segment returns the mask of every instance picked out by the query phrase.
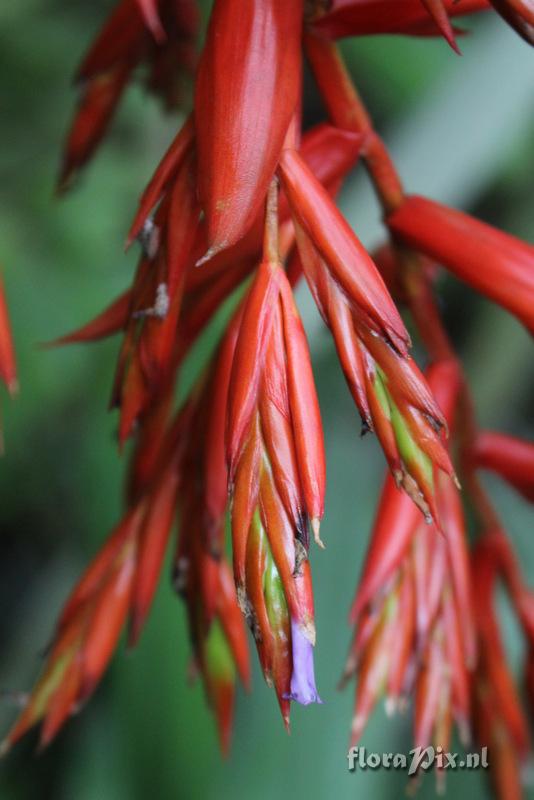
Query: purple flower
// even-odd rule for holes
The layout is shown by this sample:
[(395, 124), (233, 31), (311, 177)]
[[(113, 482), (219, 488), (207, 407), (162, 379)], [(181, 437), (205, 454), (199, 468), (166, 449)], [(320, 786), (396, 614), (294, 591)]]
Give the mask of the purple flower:
[(317, 692), (315, 682), (313, 652), (313, 646), (296, 622), (291, 619), (293, 668), (291, 680), (290, 692), (286, 697), (303, 705), (307, 705), (314, 702), (323, 703)]

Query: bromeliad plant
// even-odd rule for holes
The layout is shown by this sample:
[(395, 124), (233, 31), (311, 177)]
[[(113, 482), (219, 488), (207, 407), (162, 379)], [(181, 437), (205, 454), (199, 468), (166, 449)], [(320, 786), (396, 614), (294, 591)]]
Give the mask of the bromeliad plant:
[[(506, 660), (493, 603), (496, 584), (503, 581), (529, 644), (527, 678), (530, 696), (534, 695), (534, 605), (511, 546), (479, 479), (479, 470), (493, 469), (531, 501), (534, 496), (534, 446), (502, 434), (478, 430), (466, 381), (438, 311), (434, 285), (440, 265), (505, 308), (534, 332), (534, 248), (513, 237), (426, 198), (406, 195), (390, 156), (352, 82), (335, 42), (338, 37), (388, 33), (443, 37), (457, 51), (453, 18), (491, 7), (482, 0), (215, 0), (195, 79), (194, 107), (144, 190), (127, 241), (141, 243), (141, 256), (131, 287), (89, 323), (56, 343), (84, 342), (122, 334), (111, 404), (119, 410), (119, 443), (133, 439), (125, 514), (76, 586), (60, 616), (41, 678), (4, 742), (5, 751), (38, 722), (43, 747), (94, 692), (126, 623), (131, 645), (140, 636), (159, 578), (176, 516), (179, 521), (172, 580), (187, 609), (194, 663), (216, 716), (223, 750), (229, 745), (237, 677), (247, 686), (250, 672), (245, 623), (250, 627), (266, 682), (274, 688), (286, 727), (292, 702), (321, 702), (315, 684), (313, 656), (316, 639), (309, 551), (312, 538), (319, 546), (325, 487), (323, 433), (306, 337), (293, 296), (293, 287), (304, 276), (334, 343), (364, 429), (377, 434), (389, 468), (351, 618), (355, 631), (343, 679), (358, 676), (352, 742), (357, 742), (376, 701), (383, 695), (391, 713), (414, 697), (414, 741), (448, 748), (453, 723), (464, 740), (490, 746), (494, 786), (501, 797), (520, 797), (520, 767), (530, 748), (528, 726)], [(139, 64), (148, 69), (147, 84), (174, 105), (181, 69), (191, 70), (197, 15), (191, 0), (121, 0), (80, 68), (81, 104), (71, 128), (59, 185), (64, 190), (96, 149), (121, 94)], [(358, 161), (365, 167), (381, 205), (389, 240), (372, 259), (334, 204), (336, 193)], [(181, 408), (174, 409), (175, 390), (185, 358), (214, 315), (228, 299), (234, 308), (219, 346)], [(302, 74), (305, 54), (329, 119), (310, 129), (302, 129)], [(534, 39), (534, 8), (529, 0), (496, 0), (491, 4), (531, 44)], [(398, 307), (406, 309), (429, 359), (425, 374), (411, 358), (409, 337)], [(475, 508), (478, 537), (470, 554), (463, 500)]]

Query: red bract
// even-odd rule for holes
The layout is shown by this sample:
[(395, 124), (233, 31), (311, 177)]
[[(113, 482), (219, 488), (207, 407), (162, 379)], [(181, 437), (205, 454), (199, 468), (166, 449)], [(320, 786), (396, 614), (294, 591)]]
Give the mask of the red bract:
[(15, 356), (10, 323), (7, 306), (3, 282), (0, 278), (0, 376), (6, 385), (11, 394), (16, 393), (18, 386)]
[(125, 327), (129, 318), (132, 291), (128, 290), (122, 294), (105, 309), (93, 319), (78, 329), (45, 345), (50, 347), (83, 342), (94, 341), (105, 338), (117, 333)]
[(58, 192), (64, 192), (69, 189), (76, 174), (90, 159), (105, 134), (117, 104), (129, 79), (131, 68), (128, 64), (92, 78), (83, 89), (83, 95), (65, 143), (65, 150), (57, 188)]
[[(200, 549), (197, 540), (192, 549), (179, 550), (179, 558), (175, 574), (175, 585), (187, 604), (188, 608), (190, 631), (194, 649), (194, 665), (203, 678), (208, 700), (217, 719), (221, 748), (224, 754), (228, 754), (233, 724), (236, 675), (247, 687), (250, 680), (249, 658), (243, 616), (237, 602), (235, 588), (230, 569), (224, 559), (216, 559), (207, 552)], [(210, 616), (204, 604), (203, 591), (208, 583), (214, 602), (214, 608)], [(187, 524), (186, 518), (182, 524)]]
[(129, 232), (127, 243), (127, 247), (139, 236), (145, 225), (150, 213), (154, 207), (169, 190), (176, 178), (177, 173), (184, 160), (192, 148), (194, 139), (194, 130), (192, 120), (188, 119), (182, 127), (163, 157), (149, 183), (140, 198), (139, 207)]
[(284, 188), (297, 222), (305, 231), (337, 282), (362, 316), (365, 323), (385, 338), (402, 353), (406, 353), (409, 341), (407, 332), (380, 276), (370, 257), (332, 202), (331, 198), (307, 167), (296, 151), (288, 149), (283, 152), (280, 164), (280, 170)]
[(459, 54), (460, 52), (456, 43), (452, 26), (450, 22), (447, 9), (444, 0), (422, 0), (423, 4), (432, 20), (437, 28), (454, 51)]
[(178, 364), (177, 339), (184, 295), (187, 291), (187, 271), (192, 265), (191, 253), (198, 230), (199, 210), (196, 202), (195, 185), (196, 168), (193, 151), (191, 151), (186, 153), (177, 170), (172, 188), (159, 208), (151, 231), (153, 235), (146, 244), (147, 255), (141, 258), (133, 288), (128, 318), (116, 375), (113, 402), (121, 408), (119, 435), (121, 443), (129, 436), (135, 423), (152, 402), (151, 398), (158, 396), (173, 379)]
[(534, 44), (534, 7), (531, 0), (489, 0), (499, 14), (508, 22), (525, 41), (532, 45)]
[(364, 432), (368, 430), (376, 432), (398, 486), (402, 486), (429, 519), (437, 517), (434, 496), (434, 471), (439, 468), (452, 476), (454, 472), (440, 435), (444, 427), (444, 419), (423, 377), (410, 357), (401, 355), (368, 328), (365, 317), (358, 308), (351, 308), (351, 303), (304, 231), (297, 224), (297, 242), (305, 275), (323, 318), (332, 331), (337, 351), (347, 382), (360, 413)]
[(370, 603), (372, 599), (389, 580), (400, 564), (411, 542), (414, 530), (421, 522), (417, 509), (408, 496), (404, 494), (396, 487), (392, 476), (388, 476), (384, 484), (363, 572), (351, 610), (351, 622), (356, 622), (364, 608)]
[[(157, 248), (160, 237), (159, 227), (149, 216), (155, 206), (168, 196), (172, 190), (182, 163), (195, 146), (194, 123), (189, 119), (181, 129), (161, 161), (140, 199), (139, 205), (127, 239), (127, 247), (139, 236), (143, 244)], [(301, 150), (303, 157), (319, 180), (329, 187), (346, 175), (357, 159), (360, 149), (361, 137), (325, 124), (321, 124), (309, 130), (303, 137)], [(189, 280), (196, 285), (206, 281), (206, 273), (211, 279), (214, 274), (230, 270), (236, 261), (249, 257), (259, 258), (263, 233), (263, 209), (260, 209), (252, 227), (244, 238), (234, 246), (212, 257), (202, 270), (190, 269)], [(197, 232), (194, 248), (195, 262), (206, 251), (206, 229), (204, 223)], [(284, 223), (290, 214), (287, 205), (282, 202), (280, 209), (280, 222)]]
[[(195, 0), (162, 0), (158, 4), (151, 0), (122, 0), (113, 12), (79, 67), (77, 74), (81, 93), (79, 105), (67, 138), (58, 188), (62, 192), (68, 189), (76, 175), (92, 156), (106, 132), (117, 105), (135, 69), (142, 63), (147, 69), (146, 83), (149, 89), (162, 97), (169, 108), (176, 108), (182, 95), (181, 73), (193, 71), (195, 61), (194, 41), (198, 24)], [(165, 25), (165, 36), (158, 15), (158, 5)], [(152, 29), (152, 35), (147, 29), (146, 24)]]
[(509, 483), (529, 501), (534, 502), (534, 443), (525, 441), (505, 434), (491, 431), (480, 431), (476, 439), (471, 456), (476, 467), (493, 471)]
[(412, 196), (387, 218), (388, 224), (394, 235), (404, 242), (434, 259), (477, 290), (514, 314), (530, 331), (534, 333), (534, 248), (526, 243), (458, 211), (451, 209), (425, 198)]
[(136, 0), (137, 5), (142, 14), (146, 24), (151, 30), (157, 40), (162, 41), (165, 37), (165, 33), (159, 17), (158, 4), (158, 0)]
[[(489, 0), (447, 0), (439, 4), (443, 10), (438, 11), (439, 17), (431, 16), (429, 5), (418, 0), (333, 0), (330, 8), (314, 22), (314, 27), (323, 34), (333, 38), (380, 34), (406, 34), (420, 36), (435, 36), (443, 33), (442, 26), (447, 25), (442, 11), (451, 16), (461, 16), (489, 8)], [(447, 38), (451, 37), (450, 28), (446, 26)]]
[(199, 192), (207, 223), (208, 252), (205, 259), (236, 243), (250, 228), (264, 201), (276, 167), (289, 122), (297, 106), (301, 77), (300, 35), (302, 24), (302, 0), (295, 0), (288, 5), (284, 0), (267, 0), (257, 3), (252, 0), (216, 0), (198, 73), (195, 100), (195, 116), (199, 164)]

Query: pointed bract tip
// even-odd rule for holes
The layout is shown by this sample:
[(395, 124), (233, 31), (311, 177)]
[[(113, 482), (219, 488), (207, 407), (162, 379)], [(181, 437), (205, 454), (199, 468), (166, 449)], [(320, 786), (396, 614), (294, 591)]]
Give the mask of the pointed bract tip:
[(409, 704), (408, 700), (406, 696), (401, 696), (398, 701), (398, 709), (399, 713), (404, 714), (408, 711), (409, 705)]
[(95, 680), (94, 676), (88, 675), (84, 675), (82, 680), (80, 684), (77, 701), (80, 708), (89, 700), (96, 688), (98, 681), (97, 679)]
[(442, 30), (442, 34), (447, 43), (457, 56), (461, 56), (463, 55), (460, 49), (456, 40), (455, 34), (458, 31), (450, 25), (449, 31)]
[(354, 715), (352, 722), (351, 729), (350, 746), (352, 747), (356, 745), (360, 738), (364, 729), (366, 720), (364, 715), (358, 713)]
[(160, 45), (164, 44), (167, 40), (167, 36), (159, 16), (156, 0), (137, 0), (137, 3), (145, 24), (151, 32), (156, 42)]
[(55, 198), (59, 200), (64, 199), (66, 195), (73, 187), (75, 183), (77, 175), (77, 171), (72, 167), (65, 167), (61, 172), (54, 189), (53, 194)]
[(140, 636), (145, 618), (146, 614), (139, 609), (133, 609), (131, 612), (128, 629), (127, 646), (129, 650), (135, 648), (139, 641)]
[(45, 735), (41, 733), (35, 752), (35, 755), (38, 756), (42, 755), (51, 743), (54, 737), (53, 735)]
[(426, 8), (428, 13), (432, 18), (436, 26), (446, 41), (456, 54), (461, 55), (461, 53), (456, 42), (454, 31), (452, 26), (446, 9), (443, 4), (442, 0), (421, 0)]
[(19, 392), (20, 387), (17, 378), (13, 378), (7, 383), (7, 387), (8, 391), (11, 396), (12, 397), (16, 396)]
[(338, 691), (344, 690), (349, 682), (355, 675), (357, 666), (357, 659), (352, 649), (346, 660), (343, 670), (336, 687)]
[(389, 696), (385, 699), (384, 706), (386, 715), (389, 719), (396, 713), (398, 705), (397, 698)]
[(220, 751), (223, 758), (225, 761), (229, 758), (231, 747), (231, 730), (225, 731), (219, 731), (219, 741)]
[(320, 519), (316, 517), (311, 519), (311, 525), (314, 537), (315, 542), (321, 549), (325, 549), (325, 543), (321, 540), (320, 535)]
[(212, 258), (228, 246), (223, 242), (222, 244), (214, 245), (208, 249), (204, 256), (195, 263), (195, 267), (199, 267), (211, 260)]
[(461, 744), (466, 748), (470, 746), (472, 742), (472, 736), (471, 729), (469, 723), (465, 718), (461, 718), (456, 721), (457, 725), (458, 733)]
[(394, 470), (393, 475), (397, 488), (405, 491), (423, 515), (426, 524), (430, 525), (434, 522), (439, 529), (440, 528), (439, 519), (432, 512), (433, 510), (424, 496), (415, 480), (407, 472)]

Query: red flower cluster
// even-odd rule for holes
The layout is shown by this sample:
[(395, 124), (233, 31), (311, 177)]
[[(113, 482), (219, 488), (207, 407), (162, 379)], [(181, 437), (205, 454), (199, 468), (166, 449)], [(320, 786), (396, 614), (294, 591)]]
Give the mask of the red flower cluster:
[[(426, 525), (410, 500), (398, 491), (391, 478), (387, 478), (379, 508), (364, 569), (351, 612), (356, 629), (344, 677), (358, 676), (356, 702), (352, 733), (353, 743), (359, 738), (375, 703), (382, 693), (386, 694), (386, 709), (390, 713), (403, 704), (415, 693), (414, 740), (417, 747), (440, 746), (446, 751), (450, 748), (451, 724), (455, 720), (464, 743), (469, 739), (471, 722), (470, 699), (471, 674), (476, 662), (476, 643), (465, 523), (459, 489), (443, 474), (437, 488), (437, 505), (442, 528), (440, 533), (436, 525)], [(444, 411), (452, 439), (455, 435), (461, 384), (458, 366), (454, 361), (441, 360), (431, 367), (428, 376), (430, 386)]]
[[(216, 715), (223, 749), (229, 747), (236, 679), (248, 686), (250, 673), (244, 620), (251, 629), (265, 679), (274, 688), (286, 726), (292, 702), (319, 702), (312, 659), (316, 642), (309, 550), (311, 537), (321, 546), (319, 528), (324, 509), (325, 475), (322, 426), (306, 338), (293, 298), (293, 287), (303, 273), (335, 346), (365, 431), (375, 431), (390, 467), (351, 615), (356, 630), (345, 673), (358, 679), (352, 736), (356, 741), (381, 694), (391, 712), (415, 697), (414, 742), (448, 747), (453, 721), (466, 741), (474, 730), (480, 745), (491, 744), (495, 786), (508, 799), (528, 747), (528, 731), (507, 667), (492, 600), (496, 579), (503, 578), (529, 643), (528, 682), (534, 695), (533, 605), (515, 557), (477, 474), (482, 468), (495, 471), (531, 500), (534, 495), (534, 445), (477, 429), (467, 385), (437, 309), (433, 282), (440, 265), (512, 313), (534, 332), (534, 248), (461, 213), (424, 198), (406, 196), (393, 163), (353, 85), (334, 42), (339, 36), (390, 33), (443, 36), (456, 49), (451, 17), (489, 8), (484, 0), (309, 0), (215, 0), (196, 79), (194, 107), (144, 191), (127, 241), (139, 240), (142, 252), (131, 288), (95, 319), (57, 343), (88, 341), (123, 332), (111, 402), (120, 411), (119, 440), (134, 439), (125, 515), (74, 590), (61, 615), (41, 679), (3, 745), (6, 750), (33, 725), (42, 721), (41, 743), (47, 745), (64, 722), (93, 693), (127, 619), (131, 645), (138, 639), (153, 597), (176, 515), (180, 519), (172, 579), (187, 608), (194, 662)], [(122, 0), (82, 65), (83, 99), (66, 151), (62, 184), (91, 156), (134, 66), (148, 64), (151, 86), (173, 100), (176, 66), (190, 66), (195, 14), (189, 1)], [(382, 207), (390, 242), (373, 261), (336, 207), (334, 198), (357, 161), (365, 166)], [(217, 310), (234, 307), (219, 346), (182, 408), (173, 412), (174, 391), (184, 359)], [(327, 123), (302, 131), (302, 63), (304, 50), (329, 117)], [(531, 4), (518, 0), (495, 1), (494, 6), (528, 39), (532, 31)], [(431, 362), (425, 377), (410, 355), (410, 339), (394, 299), (405, 306)], [(479, 535), (471, 560), (458, 473), (477, 514)], [(0, 363), (8, 384), (14, 377), (7, 354)], [(231, 532), (233, 576), (227, 562), (226, 528)]]
[(195, 43), (198, 25), (198, 14), (194, 0), (162, 0), (158, 4), (145, 0), (120, 0), (80, 65), (76, 77), (80, 94), (79, 105), (68, 135), (57, 190), (63, 192), (68, 189), (79, 171), (92, 156), (104, 136), (123, 93), (140, 65), (146, 69), (144, 79), (148, 89), (161, 98), (167, 108), (174, 109), (179, 105), (183, 91), (183, 72), (192, 73), (196, 62)]

